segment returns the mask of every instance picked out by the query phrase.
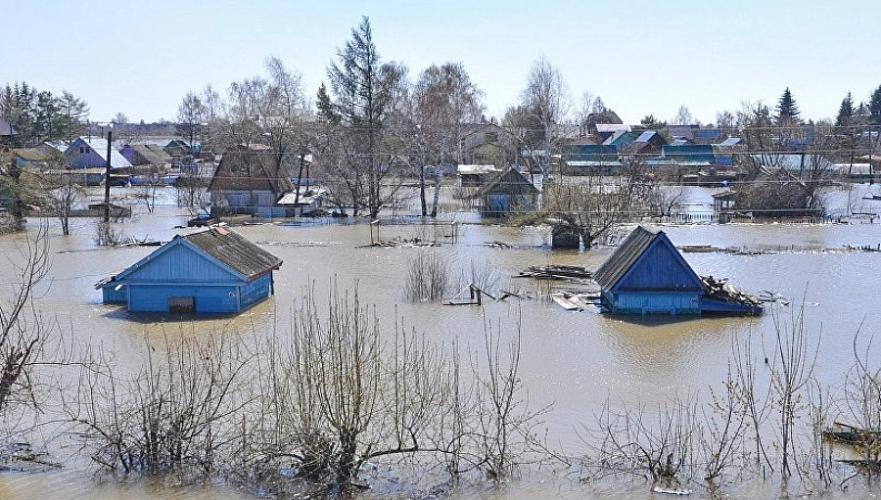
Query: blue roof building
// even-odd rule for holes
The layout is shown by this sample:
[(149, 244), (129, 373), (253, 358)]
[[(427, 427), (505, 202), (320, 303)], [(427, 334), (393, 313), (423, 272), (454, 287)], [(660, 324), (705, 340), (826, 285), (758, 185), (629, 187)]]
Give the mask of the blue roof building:
[(601, 288), (601, 301), (603, 309), (614, 314), (643, 314), (698, 315), (702, 313), (731, 314), (758, 314), (762, 311), (757, 301), (731, 288), (717, 286), (719, 281), (698, 276), (663, 232), (638, 226), (594, 274), (594, 278)]
[(102, 290), (104, 303), (125, 304), (130, 311), (151, 312), (237, 313), (274, 294), (273, 271), (281, 267), (281, 260), (238, 234), (223, 227), (213, 227), (205, 231), (183, 236), (178, 235), (149, 255), (120, 273), (97, 283), (95, 288)]

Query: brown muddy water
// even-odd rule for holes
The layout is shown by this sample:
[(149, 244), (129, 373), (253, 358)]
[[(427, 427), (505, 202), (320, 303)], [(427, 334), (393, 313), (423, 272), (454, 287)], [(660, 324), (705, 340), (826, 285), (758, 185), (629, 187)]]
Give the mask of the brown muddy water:
[[(114, 306), (105, 306), (93, 285), (98, 279), (130, 265), (155, 249), (150, 247), (99, 249), (94, 246), (95, 219), (74, 219), (71, 236), (62, 237), (55, 221), (51, 221), (52, 272), (40, 290), (38, 303), (78, 346), (98, 346), (115, 353), (118, 366), (138, 366), (145, 340), (159, 343), (162, 333), (199, 336), (224, 328), (259, 337), (271, 332), (277, 320), (278, 331), (285, 332), (295, 303), (307, 286), (315, 286), (321, 297), (333, 279), (346, 288), (357, 282), (362, 300), (375, 304), (385, 321), (393, 321), (395, 312), (435, 341), (475, 350), (482, 341), (483, 321), (497, 322), (510, 334), (522, 318), (522, 376), (532, 408), (553, 405), (544, 418), (550, 443), (574, 455), (581, 451), (577, 433), (606, 399), (625, 405), (662, 403), (673, 394), (696, 394), (723, 381), (732, 344), (751, 331), (759, 349), (770, 346), (774, 329), (774, 313), (757, 318), (710, 318), (647, 321), (608, 317), (593, 310), (569, 313), (548, 300), (517, 300), (466, 307), (408, 303), (403, 297), (407, 260), (417, 252), (432, 251), (448, 257), (456, 270), (472, 264), (492, 266), (502, 278), (499, 289), (543, 291), (541, 283), (509, 277), (530, 265), (570, 264), (596, 268), (612, 250), (606, 246), (586, 252), (550, 250), (548, 229), (462, 224), (455, 244), (450, 241), (448, 226), (399, 225), (382, 227), (382, 239), (422, 237), (439, 241), (438, 248), (364, 248), (369, 241), (368, 227), (362, 224), (252, 225), (234, 229), (285, 260), (275, 279), (276, 295), (239, 316), (194, 321), (129, 314)], [(686, 253), (685, 257), (698, 273), (726, 277), (739, 287), (754, 292), (770, 290), (803, 304), (810, 337), (819, 347), (816, 374), (821, 381), (837, 385), (853, 362), (852, 340), (856, 332), (881, 332), (881, 253), (829, 251), (845, 247), (881, 244), (881, 223), (870, 224), (834, 224), (700, 225), (663, 227), (675, 244), (776, 249), (768, 254)], [(85, 459), (74, 460), (74, 451), (60, 439), (48, 443), (53, 455), (68, 465), (60, 472), (32, 474), (0, 473), (0, 498), (237, 498), (245, 495), (230, 488), (177, 488), (140, 482), (130, 485), (95, 478)], [(599, 489), (580, 483), (570, 474), (534, 473), (497, 491), (469, 490), (457, 494), (464, 498), (644, 498), (650, 496), (646, 484)], [(186, 212), (167, 203), (148, 215), (140, 208), (133, 219), (116, 224), (116, 229), (130, 236), (166, 241), (183, 230), (172, 229), (187, 220)], [(8, 258), (15, 260), (23, 235), (0, 236), (0, 288), (5, 294), (14, 278)], [(769, 311), (788, 318), (793, 306), (769, 305)], [(770, 493), (758, 486), (738, 494), (763, 497)], [(505, 241), (510, 248), (496, 248), (487, 243)]]

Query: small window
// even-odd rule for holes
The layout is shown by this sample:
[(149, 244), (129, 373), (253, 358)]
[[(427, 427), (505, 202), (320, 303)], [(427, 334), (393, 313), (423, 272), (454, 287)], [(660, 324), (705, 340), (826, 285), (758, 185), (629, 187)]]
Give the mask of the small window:
[(85, 154), (85, 149), (82, 145), (79, 149), (80, 149), (80, 154)]

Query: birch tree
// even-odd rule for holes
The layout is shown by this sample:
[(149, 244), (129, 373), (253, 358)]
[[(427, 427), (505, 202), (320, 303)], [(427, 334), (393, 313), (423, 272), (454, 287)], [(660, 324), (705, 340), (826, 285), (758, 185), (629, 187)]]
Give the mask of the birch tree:
[(550, 160), (554, 145), (557, 126), (566, 118), (570, 107), (567, 89), (561, 71), (542, 56), (533, 65), (528, 78), (527, 86), (521, 96), (522, 105), (537, 119), (541, 126), (542, 138), (544, 153), (539, 161), (544, 181), (548, 178), (550, 171)]

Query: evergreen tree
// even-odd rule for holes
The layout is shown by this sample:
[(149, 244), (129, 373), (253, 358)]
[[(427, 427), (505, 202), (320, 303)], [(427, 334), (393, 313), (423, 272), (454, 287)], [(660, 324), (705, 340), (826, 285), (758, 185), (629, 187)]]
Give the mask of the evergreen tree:
[(667, 127), (667, 122), (659, 120), (652, 114), (648, 114), (640, 122), (641, 126), (648, 130), (660, 130)]
[(872, 92), (868, 106), (869, 110), (869, 115), (871, 124), (876, 125), (881, 125), (881, 84), (879, 87)]
[(779, 125), (788, 125), (800, 123), (800, 112), (796, 102), (789, 88), (787, 87), (778, 102), (776, 119)]
[(340, 121), (340, 117), (335, 111), (331, 100), (324, 83), (322, 81), (317, 93), (317, 106), (319, 119), (324, 123), (334, 125), (338, 124)]
[(854, 109), (853, 100), (851, 92), (848, 93), (841, 103), (836, 120), (836, 126), (847, 126), (852, 124), (854, 115)]
[[(353, 192), (352, 198), (363, 205), (367, 207), (372, 218), (377, 217), (381, 208), (389, 198), (380, 191), (382, 179), (389, 174), (388, 164), (391, 158), (384, 151), (384, 126), (392, 111), (398, 85), (403, 78), (403, 67), (393, 63), (381, 64), (381, 59), (374, 41), (369, 19), (365, 16), (357, 27), (352, 30), (351, 37), (337, 54), (337, 60), (331, 63), (328, 73), (333, 96), (333, 110), (340, 116), (341, 122), (348, 130), (355, 146), (355, 150), (350, 158), (354, 183), (360, 184), (357, 193)], [(366, 189), (366, 200), (362, 201), (363, 193), (362, 187)]]

